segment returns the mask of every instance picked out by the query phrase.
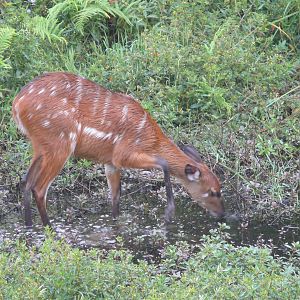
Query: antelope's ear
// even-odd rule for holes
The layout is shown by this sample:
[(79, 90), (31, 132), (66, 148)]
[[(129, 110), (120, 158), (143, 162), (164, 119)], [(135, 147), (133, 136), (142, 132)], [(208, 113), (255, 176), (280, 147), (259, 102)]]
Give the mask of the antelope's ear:
[(201, 177), (201, 173), (199, 169), (195, 166), (188, 164), (185, 167), (185, 173), (189, 181), (199, 181), (200, 177)]
[(197, 162), (201, 162), (201, 157), (196, 148), (190, 145), (185, 145), (181, 143), (178, 143), (178, 147), (188, 156)]

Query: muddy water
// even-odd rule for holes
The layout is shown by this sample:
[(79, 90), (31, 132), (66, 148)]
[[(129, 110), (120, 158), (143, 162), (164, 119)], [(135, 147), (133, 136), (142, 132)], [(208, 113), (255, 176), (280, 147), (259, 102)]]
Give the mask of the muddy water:
[[(164, 201), (162, 197), (151, 196), (145, 193), (138, 192), (125, 194), (122, 198), (121, 205), (121, 216), (116, 220), (112, 220), (110, 213), (110, 205), (105, 201), (98, 203), (98, 209), (93, 210), (71, 209), (69, 204), (74, 196), (61, 194), (58, 200), (54, 201), (55, 195), (50, 196), (48, 207), (52, 225), (58, 235), (76, 247), (87, 248), (95, 247), (104, 249), (123, 248), (131, 250), (137, 257), (153, 261), (159, 256), (159, 252), (166, 244), (174, 244), (180, 241), (185, 241), (196, 248), (204, 234), (208, 234), (210, 230), (218, 227), (217, 221), (206, 214), (203, 210), (186, 198), (177, 196), (176, 217), (171, 224), (165, 225), (163, 221)], [(227, 220), (232, 242), (238, 245), (268, 245), (275, 254), (283, 255), (286, 249), (285, 244), (300, 240), (300, 229), (298, 224), (273, 225)], [(0, 243), (6, 240), (20, 238), (34, 244), (40, 244), (44, 238), (44, 231), (41, 225), (36, 225), (31, 229), (26, 229), (23, 225), (23, 219), (19, 209), (0, 219)], [(40, 224), (40, 218), (35, 211), (35, 224)]]

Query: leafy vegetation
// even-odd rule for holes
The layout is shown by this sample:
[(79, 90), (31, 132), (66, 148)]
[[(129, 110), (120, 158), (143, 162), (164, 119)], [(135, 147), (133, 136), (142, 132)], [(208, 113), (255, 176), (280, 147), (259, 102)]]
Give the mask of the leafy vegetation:
[(132, 263), (133, 255), (124, 250), (114, 250), (107, 253), (96, 249), (87, 251), (72, 248), (63, 241), (55, 239), (53, 235), (48, 233), (48, 237), (39, 248), (33, 247), (28, 247), (22, 242), (3, 246), (0, 255), (0, 297), (4, 299), (96, 299), (100, 298), (111, 299), (199, 299), (296, 299), (300, 292), (299, 265), (294, 263), (299, 255), (299, 244), (293, 244), (295, 256), (286, 262), (272, 257), (268, 249), (249, 247), (234, 247), (225, 240), (227, 236), (222, 225), (221, 230), (215, 230), (210, 235), (203, 238), (202, 245), (198, 253), (193, 254), (185, 243), (164, 249), (160, 263), (154, 266), (143, 261)]
[[(200, 1), (157, 0), (115, 1), (97, 0), (2, 1), (1, 8), (0, 37), (0, 146), (3, 152), (3, 159), (14, 162), (14, 171), (20, 174), (25, 172), (24, 160), (30, 158), (28, 146), (17, 132), (10, 115), (11, 103), (14, 96), (21, 87), (36, 76), (46, 71), (61, 70), (79, 73), (111, 89), (133, 94), (152, 114), (169, 134), (176, 140), (186, 140), (196, 145), (208, 162), (222, 178), (225, 194), (233, 195), (226, 202), (245, 215), (263, 219), (294, 216), (299, 213), (299, 117), (300, 107), (299, 94), (300, 6), (298, 1)], [(18, 184), (14, 174), (9, 172), (12, 184)]]

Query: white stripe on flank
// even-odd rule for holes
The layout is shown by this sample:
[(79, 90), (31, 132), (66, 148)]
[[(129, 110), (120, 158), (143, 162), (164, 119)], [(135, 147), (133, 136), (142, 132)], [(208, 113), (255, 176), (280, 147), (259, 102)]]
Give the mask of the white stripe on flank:
[(99, 103), (100, 95), (100, 91), (98, 88), (97, 93), (94, 99), (93, 104), (93, 115), (95, 116), (98, 110), (97, 110)]
[(86, 135), (92, 136), (98, 139), (102, 139), (104, 140), (109, 139), (111, 138), (113, 134), (111, 132), (109, 133), (105, 133), (107, 132), (100, 131), (94, 128), (89, 127), (86, 127), (83, 129), (83, 133), (88, 134)]
[(128, 112), (128, 107), (129, 106), (125, 105), (122, 110), (122, 114), (121, 123), (123, 124), (126, 120)]
[(77, 80), (76, 94), (75, 99), (76, 107), (78, 107), (81, 101), (82, 97), (82, 88), (83, 82), (82, 84), (83, 78), (79, 77)]
[(77, 136), (75, 132), (71, 132), (69, 135), (69, 136), (71, 143), (71, 151), (74, 152), (76, 146), (77, 140)]
[(147, 119), (147, 114), (145, 111), (143, 118), (140, 123), (138, 127), (137, 126), (137, 131), (140, 132), (144, 127), (146, 123)]
[(103, 110), (103, 115), (102, 119), (101, 124), (104, 124), (107, 112), (110, 105), (112, 93), (110, 92), (108, 92), (108, 94), (105, 99), (105, 102)]

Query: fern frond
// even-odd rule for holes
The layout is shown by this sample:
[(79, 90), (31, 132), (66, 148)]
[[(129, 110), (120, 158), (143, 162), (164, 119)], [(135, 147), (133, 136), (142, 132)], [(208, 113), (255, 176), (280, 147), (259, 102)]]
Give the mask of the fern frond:
[(65, 0), (64, 2), (58, 3), (49, 9), (48, 16), (49, 19), (58, 19), (59, 14), (61, 14), (67, 11), (69, 11), (73, 9), (73, 8), (77, 8), (77, 6), (76, 1), (69, 0)]
[(90, 1), (86, 1), (86, 4), (84, 8), (80, 10), (78, 14), (75, 17), (75, 23), (76, 29), (82, 33), (83, 33), (83, 29), (86, 24), (87, 23), (88, 23), (91, 18), (95, 16), (101, 16), (107, 18), (111, 17), (112, 16), (117, 16), (124, 20), (124, 21), (130, 25), (131, 25), (131, 23), (129, 19), (122, 11), (122, 10), (115, 6), (113, 6), (106, 0), (100, 0), (96, 1), (93, 1), (95, 3), (91, 4)]
[(16, 33), (14, 29), (9, 27), (4, 27), (0, 28), (0, 69), (6, 69), (10, 68), (10, 65), (5, 63), (6, 59), (4, 59), (2, 54), (3, 54), (5, 50), (9, 48), (11, 46), (12, 40), (14, 36)]
[(60, 29), (60, 24), (58, 24), (56, 19), (45, 18), (40, 16), (35, 16), (32, 20), (29, 26), (34, 33), (39, 36), (43, 39), (47, 38), (50, 43), (54, 41), (65, 42), (66, 44), (66, 40), (62, 37), (63, 29)]
[(92, 17), (97, 16), (95, 15), (106, 17), (104, 18), (109, 18), (110, 16), (110, 12), (104, 7), (100, 7), (96, 5), (91, 5), (81, 10), (75, 17), (75, 25), (76, 29), (82, 33), (83, 33), (83, 29), (85, 25)]
[(9, 27), (3, 27), (1, 28), (0, 29), (0, 55), (7, 49), (10, 47), (13, 37), (16, 34), (14, 29)]

